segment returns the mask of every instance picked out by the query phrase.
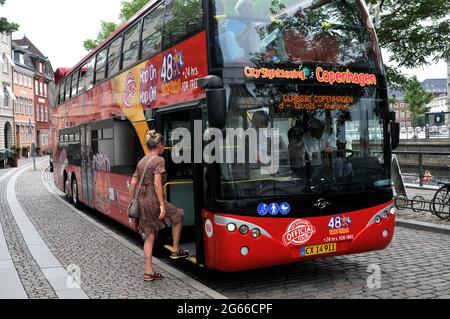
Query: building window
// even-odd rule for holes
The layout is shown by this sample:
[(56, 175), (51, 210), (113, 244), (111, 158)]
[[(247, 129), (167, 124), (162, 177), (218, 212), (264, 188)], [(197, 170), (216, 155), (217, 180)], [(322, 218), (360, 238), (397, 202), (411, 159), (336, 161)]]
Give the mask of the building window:
[(36, 79), (35, 81), (35, 95), (38, 96), (39, 94), (39, 83)]
[(6, 54), (3, 54), (3, 59), (4, 63), (2, 63), (3, 67), (3, 72), (7, 74), (9, 73), (9, 64)]
[(48, 108), (46, 107), (44, 107), (45, 111), (45, 122), (48, 122)]
[(16, 72), (14, 72), (14, 84), (18, 85), (18, 73)]
[(47, 83), (44, 83), (44, 97), (47, 97), (47, 90), (48, 86), (47, 88)]

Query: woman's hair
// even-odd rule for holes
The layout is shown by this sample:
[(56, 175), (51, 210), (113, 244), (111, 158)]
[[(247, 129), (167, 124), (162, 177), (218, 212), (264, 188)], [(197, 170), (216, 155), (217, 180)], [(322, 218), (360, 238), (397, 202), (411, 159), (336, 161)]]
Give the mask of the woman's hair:
[(157, 147), (158, 145), (163, 144), (164, 144), (164, 139), (163, 135), (159, 133), (154, 130), (147, 132), (145, 142), (147, 146), (149, 149), (153, 149)]

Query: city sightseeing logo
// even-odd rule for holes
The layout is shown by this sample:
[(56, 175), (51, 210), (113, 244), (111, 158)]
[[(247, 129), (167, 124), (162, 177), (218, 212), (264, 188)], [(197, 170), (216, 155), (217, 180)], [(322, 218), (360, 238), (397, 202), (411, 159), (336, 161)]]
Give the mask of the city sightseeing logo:
[(296, 220), (288, 226), (286, 232), (283, 236), (283, 244), (287, 247), (293, 245), (302, 245), (308, 242), (311, 238), (316, 232), (316, 228), (307, 220)]
[(123, 104), (128, 108), (130, 108), (134, 100), (135, 95), (137, 91), (137, 86), (132, 72), (129, 72), (125, 80), (124, 90), (123, 91), (122, 96)]

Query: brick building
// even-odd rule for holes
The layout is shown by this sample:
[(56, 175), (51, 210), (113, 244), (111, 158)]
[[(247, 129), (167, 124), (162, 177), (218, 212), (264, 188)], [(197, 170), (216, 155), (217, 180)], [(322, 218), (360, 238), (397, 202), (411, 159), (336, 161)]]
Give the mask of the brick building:
[(50, 122), (51, 118), (50, 111), (50, 106), (49, 89), (53, 80), (53, 70), (50, 62), (46, 56), (26, 37), (19, 40), (14, 40), (15, 45), (29, 52), (32, 64), (35, 72), (34, 75), (34, 114), (36, 126), (36, 146), (38, 147), (41, 154), (48, 154), (50, 151)]

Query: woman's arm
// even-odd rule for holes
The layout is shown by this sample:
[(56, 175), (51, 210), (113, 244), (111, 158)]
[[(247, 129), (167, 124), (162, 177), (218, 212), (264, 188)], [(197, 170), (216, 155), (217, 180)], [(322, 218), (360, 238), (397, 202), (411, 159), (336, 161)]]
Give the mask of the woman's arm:
[(130, 198), (133, 199), (134, 199), (135, 195), (136, 186), (138, 183), (138, 177), (136, 173), (134, 176), (133, 174), (132, 180), (130, 186)]
[(162, 184), (162, 178), (163, 180), (162, 174), (155, 174), (154, 177), (154, 185), (156, 194), (160, 205), (160, 209), (161, 213), (160, 216), (160, 220), (164, 220), (166, 212), (165, 209), (165, 199), (164, 192)]

